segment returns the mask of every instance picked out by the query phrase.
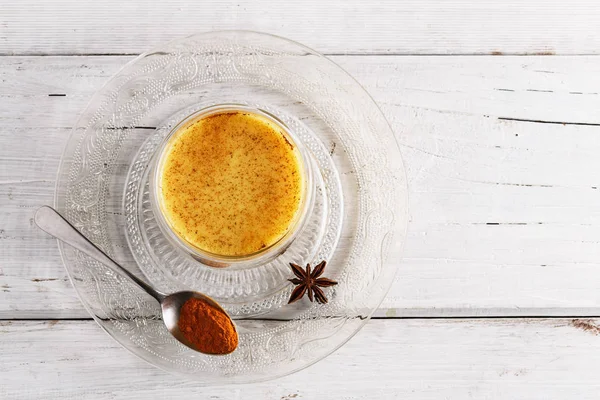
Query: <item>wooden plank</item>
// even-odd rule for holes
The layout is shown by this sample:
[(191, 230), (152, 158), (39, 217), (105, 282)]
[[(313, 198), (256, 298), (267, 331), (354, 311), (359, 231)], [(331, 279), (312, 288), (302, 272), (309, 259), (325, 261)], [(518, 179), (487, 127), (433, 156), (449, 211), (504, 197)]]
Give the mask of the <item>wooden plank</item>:
[(481, 399), (597, 399), (599, 387), (597, 372), (600, 367), (600, 320), (541, 319), (457, 320), (373, 320), (346, 345), (324, 360), (296, 374), (270, 382), (236, 386), (202, 387), (195, 382), (185, 381), (154, 368), (129, 353), (112, 340), (93, 321), (0, 322), (0, 374), (2, 378), (0, 397), (8, 399), (124, 399), (150, 397), (174, 398), (255, 399)]
[(600, 37), (599, 33), (600, 9), (598, 2), (583, 0), (562, 1), (558, 0), (508, 0), (500, 2), (492, 0), (450, 1), (441, 2), (436, 0), (380, 1), (375, 5), (361, 0), (282, 2), (275, 3), (271, 0), (208, 0), (200, 4), (183, 0), (149, 2), (108, 0), (102, 1), (57, 0), (51, 6), (35, 0), (25, 0), (17, 3), (5, 1), (0, 14), (0, 54), (137, 54), (148, 50), (159, 43), (200, 31), (231, 29), (248, 29), (268, 32), (293, 39), (326, 53), (379, 54), (598, 54), (600, 50)]
[[(597, 289), (600, 233), (600, 144), (599, 135), (600, 67), (597, 57), (466, 57), (338, 56), (332, 58), (355, 76), (377, 100), (397, 133), (409, 177), (411, 220), (405, 253), (394, 285), (378, 316), (559, 315), (600, 315), (600, 295)], [(81, 317), (86, 315), (69, 284), (54, 241), (34, 228), (31, 220), (35, 207), (52, 201), (56, 169), (71, 126), (95, 90), (132, 57), (4, 57), (0, 59), (0, 203), (0, 318), (48, 318)]]

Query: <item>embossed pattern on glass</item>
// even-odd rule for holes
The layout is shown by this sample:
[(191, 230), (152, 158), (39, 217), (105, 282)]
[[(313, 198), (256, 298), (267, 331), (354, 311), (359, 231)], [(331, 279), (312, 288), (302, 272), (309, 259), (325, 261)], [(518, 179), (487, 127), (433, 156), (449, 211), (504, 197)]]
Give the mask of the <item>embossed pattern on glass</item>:
[[(232, 31), (200, 34), (174, 41), (136, 58), (97, 93), (77, 123), (62, 159), (55, 205), (82, 232), (123, 265), (166, 292), (192, 288), (216, 297), (235, 318), (241, 336), (238, 350), (228, 356), (209, 356), (191, 351), (172, 338), (162, 324), (157, 303), (124, 279), (79, 252), (60, 246), (65, 265), (81, 299), (96, 321), (125, 347), (157, 367), (210, 384), (264, 380), (297, 371), (325, 357), (355, 334), (378, 306), (391, 285), (397, 266), (386, 261), (392, 253), (398, 261), (407, 227), (407, 188), (400, 154), (394, 135), (378, 107), (358, 83), (332, 62), (308, 48), (282, 38), (251, 32)], [(247, 269), (216, 269), (203, 266), (181, 253), (159, 232), (149, 198), (148, 177), (155, 151), (170, 128), (195, 111), (215, 104), (238, 103), (265, 110), (283, 121), (308, 150), (315, 173), (315, 204), (303, 231), (285, 253), (266, 264)], [(286, 305), (292, 287), (287, 281), (292, 275), (286, 263), (315, 263), (328, 259), (327, 276), (340, 284), (326, 290), (330, 302), (323, 306), (304, 299), (292, 305)]]

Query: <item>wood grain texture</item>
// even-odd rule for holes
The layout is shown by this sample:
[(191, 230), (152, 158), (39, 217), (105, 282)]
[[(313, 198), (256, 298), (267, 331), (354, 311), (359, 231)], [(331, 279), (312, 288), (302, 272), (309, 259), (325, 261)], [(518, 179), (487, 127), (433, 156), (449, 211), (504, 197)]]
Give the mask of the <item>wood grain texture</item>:
[(124, 350), (112, 340), (93, 321), (0, 322), (0, 374), (2, 378), (0, 397), (4, 399), (129, 399), (134, 398), (197, 399), (345, 399), (365, 400), (414, 399), (596, 399), (600, 388), (597, 377), (600, 366), (600, 320), (543, 319), (415, 320), (388, 320), (371, 320), (362, 331), (342, 348), (326, 359), (296, 374), (270, 382), (228, 387), (200, 387), (197, 383), (180, 380), (152, 367)]
[[(598, 137), (600, 130), (600, 65), (596, 56), (530, 57), (466, 57), (338, 56), (332, 57), (359, 80), (381, 106), (397, 134), (408, 173), (410, 188), (411, 221), (404, 259), (400, 263), (398, 277), (378, 316), (558, 315), (600, 315), (598, 289), (600, 250), (600, 141)], [(0, 318), (61, 318), (86, 316), (63, 270), (55, 241), (32, 226), (33, 209), (52, 202), (55, 177), (61, 153), (73, 124), (92, 94), (131, 57), (0, 57), (0, 235)]]
[(0, 15), (0, 54), (137, 54), (148, 50), (159, 43), (201, 31), (229, 29), (246, 29), (263, 31), (296, 40), (327, 54), (351, 53), (356, 54), (598, 54), (600, 50), (600, 3), (588, 0), (508, 0), (500, 2), (496, 0), (442, 1), (435, 0), (379, 1), (375, 4), (361, 0), (274, 2), (270, 0), (208, 0), (200, 3), (183, 0), (168, 0), (159, 2), (71, 0), (55, 0), (52, 5), (34, 0), (17, 2), (4, 1)]

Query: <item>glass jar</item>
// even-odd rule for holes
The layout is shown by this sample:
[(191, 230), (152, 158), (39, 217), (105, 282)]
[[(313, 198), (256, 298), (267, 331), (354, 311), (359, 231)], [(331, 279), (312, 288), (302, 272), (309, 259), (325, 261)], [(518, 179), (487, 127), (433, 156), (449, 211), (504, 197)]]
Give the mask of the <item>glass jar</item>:
[[(192, 258), (208, 266), (220, 268), (226, 267), (233, 268), (244, 268), (266, 263), (283, 253), (290, 246), (301, 231), (304, 225), (313, 205), (314, 179), (310, 160), (307, 151), (301, 143), (281, 120), (266, 111), (244, 105), (234, 104), (221, 104), (199, 110), (185, 118), (170, 131), (158, 148), (154, 158), (150, 181), (151, 206), (157, 218), (158, 224), (162, 232), (173, 244), (181, 249)], [(212, 253), (200, 248), (187, 240), (175, 230), (169, 221), (164, 205), (161, 184), (161, 180), (166, 159), (172, 145), (185, 130), (184, 128), (200, 120), (213, 115), (229, 112), (244, 112), (254, 114), (265, 119), (279, 129), (287, 141), (291, 143), (299, 153), (299, 164), (303, 187), (301, 200), (298, 208), (284, 235), (273, 243), (253, 253), (237, 256), (224, 255)]]

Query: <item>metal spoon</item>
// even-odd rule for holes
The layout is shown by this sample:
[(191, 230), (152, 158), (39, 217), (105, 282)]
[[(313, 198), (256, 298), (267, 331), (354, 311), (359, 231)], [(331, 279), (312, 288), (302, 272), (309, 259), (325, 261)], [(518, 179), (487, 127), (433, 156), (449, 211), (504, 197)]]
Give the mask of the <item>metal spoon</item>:
[(149, 285), (118, 264), (96, 246), (55, 210), (48, 206), (42, 206), (36, 212), (34, 219), (39, 228), (65, 243), (79, 250), (117, 272), (125, 275), (160, 303), (162, 311), (163, 322), (172, 335), (180, 342), (196, 351), (201, 351), (187, 340), (178, 327), (178, 322), (181, 308), (186, 301), (193, 297), (201, 299), (222, 312), (230, 318), (220, 305), (209, 297), (199, 292), (187, 291), (178, 292), (168, 295), (160, 292)]

